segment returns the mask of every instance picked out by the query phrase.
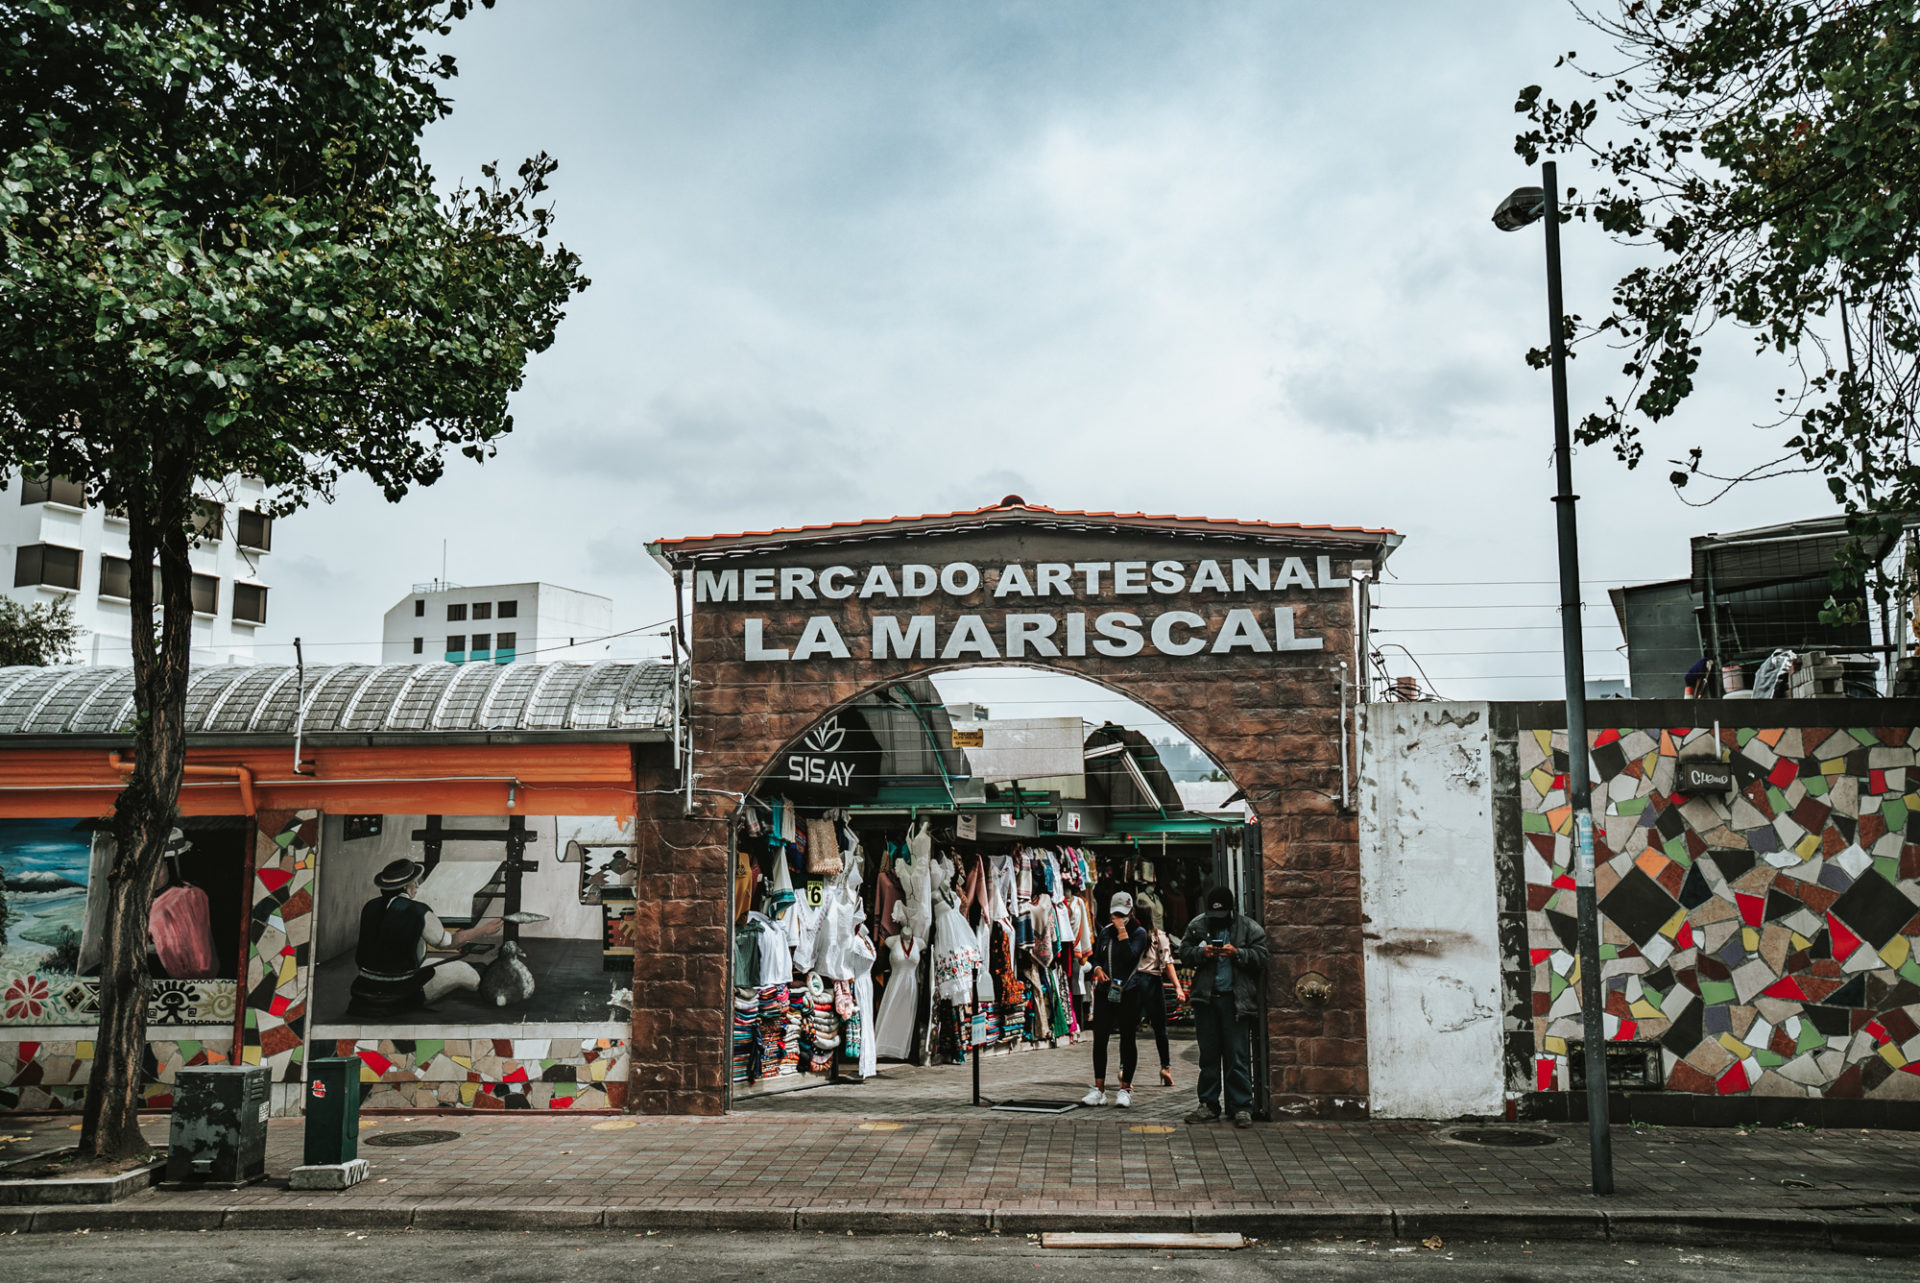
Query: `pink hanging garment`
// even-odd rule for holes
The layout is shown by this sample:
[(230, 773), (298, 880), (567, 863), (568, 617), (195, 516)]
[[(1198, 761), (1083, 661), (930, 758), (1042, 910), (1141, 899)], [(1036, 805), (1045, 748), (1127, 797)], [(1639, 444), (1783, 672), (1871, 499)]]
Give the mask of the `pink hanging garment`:
[(218, 971), (211, 929), (208, 897), (202, 888), (188, 884), (169, 886), (155, 897), (149, 913), (149, 929), (152, 947), (169, 979), (215, 979)]

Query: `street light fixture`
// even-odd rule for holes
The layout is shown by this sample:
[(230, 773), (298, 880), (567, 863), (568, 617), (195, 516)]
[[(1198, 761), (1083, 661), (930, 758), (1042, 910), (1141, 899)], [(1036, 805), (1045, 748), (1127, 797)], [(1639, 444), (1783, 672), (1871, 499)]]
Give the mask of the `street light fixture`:
[(1544, 220), (1557, 484), (1556, 505), (1568, 753), (1567, 798), (1572, 812), (1577, 935), (1592, 1186), (1596, 1195), (1613, 1193), (1603, 993), (1594, 871), (1594, 845), (1576, 520), (1572, 476), (1555, 161), (1542, 164), (1543, 186), (1517, 188), (1497, 207), (1492, 220), (1501, 231), (1517, 231)]

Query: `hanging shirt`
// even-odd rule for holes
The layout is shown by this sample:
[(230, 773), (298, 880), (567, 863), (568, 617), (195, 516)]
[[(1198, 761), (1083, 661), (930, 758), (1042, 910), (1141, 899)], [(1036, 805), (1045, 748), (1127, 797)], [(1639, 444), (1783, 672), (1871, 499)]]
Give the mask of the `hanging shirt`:
[(793, 964), (784, 929), (763, 914), (756, 912), (748, 915), (749, 924), (761, 931), (758, 942), (759, 973), (756, 988), (787, 985), (792, 976)]
[(202, 888), (188, 884), (174, 884), (154, 897), (149, 914), (149, 927), (152, 946), (168, 978), (179, 980), (216, 978), (218, 971), (211, 928), (208, 897)]

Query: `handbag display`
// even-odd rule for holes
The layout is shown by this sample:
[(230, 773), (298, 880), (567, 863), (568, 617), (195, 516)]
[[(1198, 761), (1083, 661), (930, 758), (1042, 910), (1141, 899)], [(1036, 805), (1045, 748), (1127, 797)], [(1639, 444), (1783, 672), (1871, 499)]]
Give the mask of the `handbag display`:
[(810, 874), (833, 875), (842, 872), (844, 864), (835, 824), (830, 818), (810, 818), (805, 821), (806, 837), (806, 872)]

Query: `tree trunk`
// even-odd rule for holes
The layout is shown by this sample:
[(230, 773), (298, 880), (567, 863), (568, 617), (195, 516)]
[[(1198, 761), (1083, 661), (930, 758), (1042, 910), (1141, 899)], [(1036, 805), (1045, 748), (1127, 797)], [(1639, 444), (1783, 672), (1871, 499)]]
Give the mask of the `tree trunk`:
[[(100, 975), (100, 1014), (79, 1146), (83, 1155), (105, 1158), (135, 1156), (148, 1148), (138, 1125), (145, 1051), (150, 906), (157, 873), (173, 826), (185, 760), (184, 714), (190, 653), (191, 579), (184, 503), (165, 500), (190, 494), (191, 478), (177, 487), (157, 484), (162, 503), (147, 495), (129, 496), (127, 504), (132, 582), (130, 596), (136, 716), (133, 769), (115, 805), (116, 848), (110, 873)], [(161, 583), (161, 628), (155, 637), (152, 574), (157, 553)]]

